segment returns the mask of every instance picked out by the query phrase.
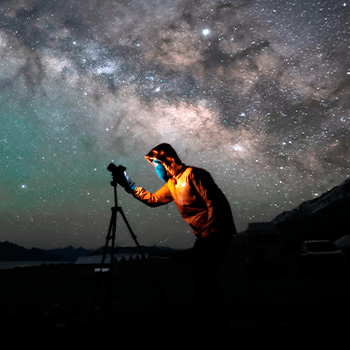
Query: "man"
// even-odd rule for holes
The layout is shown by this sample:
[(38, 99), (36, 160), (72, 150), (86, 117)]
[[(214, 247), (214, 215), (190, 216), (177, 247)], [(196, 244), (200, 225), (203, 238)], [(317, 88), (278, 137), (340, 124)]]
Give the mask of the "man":
[(226, 198), (207, 171), (183, 164), (171, 145), (162, 143), (151, 150), (145, 157), (155, 168), (156, 173), (165, 183), (157, 192), (151, 193), (143, 188), (135, 185), (124, 172), (125, 180), (120, 184), (137, 199), (149, 206), (156, 207), (174, 201), (182, 217), (192, 227), (196, 240), (193, 248), (192, 261), (192, 267), (197, 289), (196, 294), (197, 305), (202, 310), (206, 310), (206, 314), (213, 314), (219, 300), (218, 279), (218, 271), (228, 252), (231, 236), (236, 233), (236, 230), (230, 206)]

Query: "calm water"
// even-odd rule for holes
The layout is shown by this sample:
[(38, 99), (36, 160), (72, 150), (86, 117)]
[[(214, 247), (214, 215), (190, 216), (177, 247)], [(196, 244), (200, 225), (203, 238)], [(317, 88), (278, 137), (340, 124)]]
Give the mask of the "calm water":
[(23, 267), (38, 266), (44, 264), (60, 264), (71, 263), (73, 262), (51, 261), (44, 261), (46, 262), (40, 261), (4, 261), (0, 262), (0, 270), (7, 269), (11, 269), (17, 267)]

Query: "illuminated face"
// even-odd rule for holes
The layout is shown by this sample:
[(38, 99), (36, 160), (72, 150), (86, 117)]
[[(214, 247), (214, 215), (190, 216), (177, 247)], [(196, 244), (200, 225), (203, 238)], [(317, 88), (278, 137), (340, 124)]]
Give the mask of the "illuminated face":
[(169, 178), (167, 174), (167, 171), (164, 166), (159, 160), (155, 159), (153, 159), (152, 162), (155, 166), (155, 170), (159, 178), (165, 182), (167, 182)]

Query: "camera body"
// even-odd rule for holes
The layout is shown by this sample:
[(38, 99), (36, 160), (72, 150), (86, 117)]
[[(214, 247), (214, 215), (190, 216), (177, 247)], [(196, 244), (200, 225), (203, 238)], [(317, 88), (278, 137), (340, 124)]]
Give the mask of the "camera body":
[(124, 173), (126, 170), (126, 168), (122, 166), (121, 165), (117, 166), (113, 163), (110, 163), (106, 169), (112, 173), (113, 181), (111, 184), (113, 185), (116, 183), (120, 185), (126, 189), (127, 183)]
[(123, 174), (126, 169), (125, 167), (121, 166), (122, 165), (117, 166), (113, 163), (110, 163), (107, 168), (107, 170), (109, 170), (113, 175), (115, 174), (119, 174), (119, 173)]

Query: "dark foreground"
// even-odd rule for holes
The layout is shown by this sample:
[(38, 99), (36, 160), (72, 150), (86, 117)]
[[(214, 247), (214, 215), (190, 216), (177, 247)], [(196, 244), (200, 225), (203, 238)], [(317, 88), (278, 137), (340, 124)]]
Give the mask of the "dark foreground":
[[(298, 346), (307, 343), (313, 346), (323, 344), (329, 340), (333, 345), (349, 333), (350, 287), (348, 268), (341, 271), (337, 269), (328, 271), (321, 270), (305, 274), (300, 272), (291, 257), (284, 271), (249, 273), (245, 271), (244, 254), (232, 250), (223, 268), (220, 281), (227, 319), (228, 330), (217, 335), (205, 329), (203, 318), (198, 318), (194, 303), (194, 285), (186, 256), (169, 261), (151, 262), (168, 302), (164, 303), (151, 275), (140, 266), (124, 270), (113, 279), (112, 300), (108, 303), (108, 277), (103, 277), (99, 282), (91, 267), (72, 265), (48, 265), (0, 271), (1, 289), (0, 293), (2, 349), (20, 349), (35, 345), (35, 349), (60, 349), (79, 348), (88, 349), (151, 344), (156, 347), (174, 345), (182, 346), (195, 342), (207, 345), (211, 341), (224, 344), (223, 348), (252, 348), (274, 344), (282, 348), (294, 344)], [(94, 294), (97, 284), (99, 289), (96, 300)], [(95, 299), (94, 313), (91, 306)]]

